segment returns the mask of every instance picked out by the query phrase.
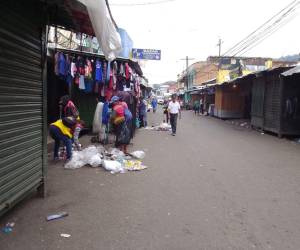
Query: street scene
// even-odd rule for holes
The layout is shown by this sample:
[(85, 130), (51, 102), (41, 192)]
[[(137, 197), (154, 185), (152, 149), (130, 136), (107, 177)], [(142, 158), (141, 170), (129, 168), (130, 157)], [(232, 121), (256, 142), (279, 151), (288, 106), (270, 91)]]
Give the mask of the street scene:
[(0, 249), (13, 250), (51, 250), (55, 249), (72, 250), (123, 250), (150, 249), (183, 250), (188, 249), (211, 250), (275, 250), (300, 249), (300, 72), (299, 34), (295, 31), (300, 24), (299, 0), (283, 0), (272, 4), (255, 0), (250, 3), (232, 0), (224, 1), (165, 0), (137, 1), (79, 0), (58, 1), (27, 0), (2, 2), (0, 11)]

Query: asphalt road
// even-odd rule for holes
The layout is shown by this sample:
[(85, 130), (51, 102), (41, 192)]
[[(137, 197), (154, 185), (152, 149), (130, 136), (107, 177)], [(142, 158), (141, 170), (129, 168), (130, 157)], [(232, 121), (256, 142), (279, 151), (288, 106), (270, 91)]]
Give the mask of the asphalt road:
[[(0, 249), (11, 250), (21, 249), (27, 250), (56, 249), (73, 250), (114, 249), (118, 250), (163, 249), (239, 250), (250, 249), (275, 249), (282, 250), (291, 249), (296, 250), (300, 249), (300, 145), (290, 141), (232, 125), (217, 119), (205, 117), (196, 117), (190, 112), (186, 111), (178, 124), (178, 133), (174, 138), (167, 132), (140, 130), (134, 140), (133, 149), (143, 149), (147, 154), (144, 162), (149, 168), (141, 172), (113, 175), (101, 169), (84, 168), (77, 170), (64, 170), (61, 164), (50, 165), (48, 185), (49, 193), (48, 198), (42, 199), (34, 196), (23, 202), (0, 220), (0, 226), (12, 221), (16, 223), (12, 234), (0, 233)], [(45, 216), (59, 211), (67, 211), (69, 216), (58, 221), (45, 222)], [(156, 124), (162, 120), (162, 113), (149, 116), (149, 125)], [(61, 238), (60, 233), (70, 234), (71, 238)]]

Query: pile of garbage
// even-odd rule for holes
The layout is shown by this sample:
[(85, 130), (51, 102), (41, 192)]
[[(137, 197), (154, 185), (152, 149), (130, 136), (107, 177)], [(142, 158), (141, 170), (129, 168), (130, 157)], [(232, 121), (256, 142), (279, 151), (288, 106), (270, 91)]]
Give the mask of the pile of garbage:
[(88, 166), (96, 168), (97, 167), (102, 167), (106, 170), (111, 172), (112, 174), (119, 173), (124, 173), (127, 171), (138, 171), (146, 169), (147, 167), (143, 165), (141, 160), (145, 157), (145, 151), (135, 151), (127, 155), (118, 149), (114, 148), (110, 150), (110, 152), (106, 151), (104, 147), (100, 146), (98, 147), (94, 146), (90, 146), (80, 151), (74, 151), (72, 158), (69, 162), (65, 164), (64, 169), (76, 169), (80, 168), (84, 166)]
[(167, 123), (164, 122), (160, 124), (161, 125), (151, 127), (147, 127), (144, 129), (148, 130), (163, 131), (171, 131), (171, 125)]

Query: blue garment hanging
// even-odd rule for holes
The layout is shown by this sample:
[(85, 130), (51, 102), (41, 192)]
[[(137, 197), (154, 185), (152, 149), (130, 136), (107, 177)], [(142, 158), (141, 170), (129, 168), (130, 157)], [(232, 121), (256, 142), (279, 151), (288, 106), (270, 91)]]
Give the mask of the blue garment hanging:
[(102, 73), (102, 66), (101, 61), (97, 60), (96, 63), (95, 76), (95, 80), (99, 82), (102, 82), (103, 78)]

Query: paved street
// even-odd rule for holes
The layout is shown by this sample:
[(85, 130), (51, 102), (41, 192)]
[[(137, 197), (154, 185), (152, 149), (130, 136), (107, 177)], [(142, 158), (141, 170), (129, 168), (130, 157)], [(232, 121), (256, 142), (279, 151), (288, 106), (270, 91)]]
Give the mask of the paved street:
[[(217, 119), (206, 117), (195, 117), (192, 112), (185, 111), (179, 124), (177, 137), (173, 137), (167, 132), (139, 130), (134, 140), (134, 149), (143, 149), (147, 154), (144, 163), (150, 168), (141, 172), (113, 175), (100, 169), (84, 168), (77, 170), (64, 170), (60, 164), (49, 166), (49, 196), (44, 200), (34, 196), (22, 203), (1, 219), (1, 227), (7, 222), (16, 221), (14, 231), (10, 234), (0, 233), (0, 249), (11, 250), (59, 249), (70, 250), (128, 249), (132, 250), (149, 249), (203, 249), (211, 250), (273, 249), (282, 250), (291, 249), (295, 250), (300, 249), (300, 145), (290, 141), (238, 127)], [(49, 222), (45, 222), (45, 216), (60, 211), (67, 211), (69, 216), (60, 220)], [(149, 116), (149, 125), (156, 124), (162, 120), (162, 113)], [(70, 238), (59, 237), (61, 233), (71, 234)]]

